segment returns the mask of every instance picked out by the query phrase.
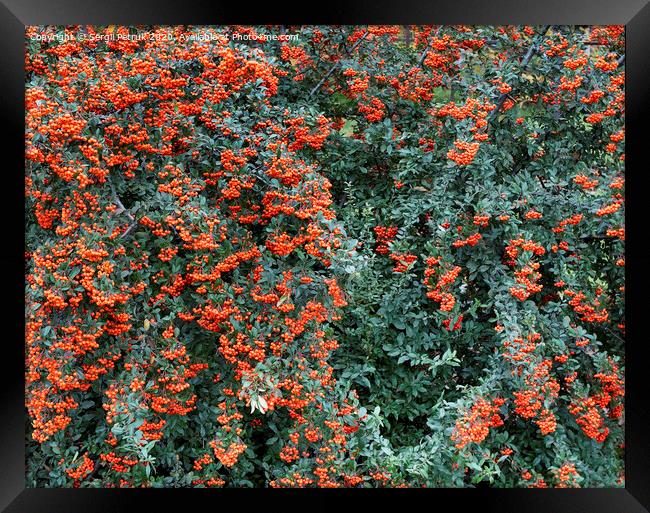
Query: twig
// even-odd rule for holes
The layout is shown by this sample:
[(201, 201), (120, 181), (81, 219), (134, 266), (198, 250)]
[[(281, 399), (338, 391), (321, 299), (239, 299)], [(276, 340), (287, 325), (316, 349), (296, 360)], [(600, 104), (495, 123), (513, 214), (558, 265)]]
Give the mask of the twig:
[(619, 341), (623, 343), (625, 343), (625, 340), (620, 337), (612, 331), (606, 326), (603, 326), (608, 333)]
[[(537, 51), (542, 42), (544, 36), (551, 26), (552, 25), (546, 25), (543, 29), (537, 41), (534, 42), (529, 49), (522, 62), (520, 74), (525, 72), (527, 66), (530, 61)], [(505, 93), (500, 95), (495, 108), (490, 115), (488, 120), (490, 121), (494, 119), (500, 110), (509, 94)]]
[[(331, 75), (340, 64), (340, 59), (332, 66), (328, 72), (311, 91), (308, 97), (311, 98), (325, 82)], [(370, 33), (366, 30), (359, 40), (354, 44), (350, 50), (350, 54), (357, 48), (366, 37)]]
[(418, 61), (418, 67), (422, 67), (422, 66), (427, 54), (430, 47), (430, 42), (428, 42)]
[(135, 227), (137, 223), (135, 222), (133, 222), (120, 237), (121, 238), (122, 238), (126, 237), (129, 232)]
[(109, 185), (113, 194), (113, 199), (115, 203), (120, 209), (114, 214), (117, 215), (124, 212), (131, 221), (135, 221), (134, 217), (126, 207), (124, 206), (116, 192), (114, 185), (109, 181)]
[(126, 209), (120, 199), (116, 194), (114, 198), (114, 199), (119, 208), (120, 209), (118, 213), (125, 213), (127, 216), (131, 221), (135, 221), (135, 219), (128, 209)]
[(351, 58), (351, 54), (346, 45), (344, 35), (343, 28), (340, 28), (339, 32), (341, 35), (343, 39), (342, 40), (343, 47), (347, 55)]
[(130, 219), (131, 223), (128, 227), (125, 232), (120, 235), (120, 239), (126, 237), (129, 232), (138, 224), (135, 218), (131, 213), (124, 205), (119, 197), (113, 184), (109, 180), (109, 185), (113, 194), (113, 199), (114, 203), (118, 206), (118, 210), (113, 215), (118, 215), (123, 213)]
[[(421, 68), (431, 45), (431, 41), (428, 41), (426, 46), (419, 59), (418, 60), (418, 67), (420, 67)], [(438, 36), (442, 27), (443, 26), (439, 26), (434, 35), (434, 38)]]
[(404, 41), (405, 44), (408, 48), (411, 44), (411, 39), (412, 33), (409, 25), (403, 25)]

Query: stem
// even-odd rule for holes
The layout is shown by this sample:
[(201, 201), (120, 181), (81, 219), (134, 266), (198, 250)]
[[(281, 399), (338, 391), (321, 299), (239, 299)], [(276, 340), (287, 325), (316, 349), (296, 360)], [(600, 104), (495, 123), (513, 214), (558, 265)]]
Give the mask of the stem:
[(116, 213), (117, 214), (124, 212), (131, 221), (135, 221), (134, 216), (130, 212), (123, 204), (117, 193), (113, 185), (109, 180), (109, 185), (113, 194), (113, 198), (114, 202), (118, 205), (119, 209)]
[[(538, 39), (532, 44), (524, 58), (522, 62), (520, 74), (524, 73), (530, 61), (537, 51), (542, 42), (542, 40), (548, 30), (550, 29), (551, 25), (546, 25), (540, 34)], [(490, 115), (488, 120), (490, 121), (494, 119), (500, 110), (509, 94), (505, 93), (500, 95), (499, 99), (497, 101), (497, 105)]]
[[(310, 92), (308, 98), (312, 97), (331, 75), (340, 64), (340, 59), (332, 66), (328, 72)], [(368, 35), (368, 30), (366, 30), (359, 40), (356, 42), (350, 50), (350, 53), (352, 53)]]
[[(421, 68), (431, 45), (431, 41), (428, 41), (426, 46), (419, 59), (418, 60), (418, 67), (420, 67)], [(442, 26), (439, 26), (434, 35), (434, 38), (438, 36), (441, 30)]]

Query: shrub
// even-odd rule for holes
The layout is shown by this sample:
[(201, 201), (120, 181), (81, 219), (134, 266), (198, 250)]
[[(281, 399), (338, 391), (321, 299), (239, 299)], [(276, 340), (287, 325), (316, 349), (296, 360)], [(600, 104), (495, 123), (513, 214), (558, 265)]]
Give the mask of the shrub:
[[(622, 27), (285, 27), (298, 39), (232, 38), (278, 34), (278, 27), (32, 27), (27, 30), (26, 82), (26, 309), (28, 445), (28, 483), (33, 486), (137, 487), (236, 486), (501, 486), (619, 486), (623, 485), (624, 306), (624, 84)], [(42, 31), (68, 37), (36, 38)]]

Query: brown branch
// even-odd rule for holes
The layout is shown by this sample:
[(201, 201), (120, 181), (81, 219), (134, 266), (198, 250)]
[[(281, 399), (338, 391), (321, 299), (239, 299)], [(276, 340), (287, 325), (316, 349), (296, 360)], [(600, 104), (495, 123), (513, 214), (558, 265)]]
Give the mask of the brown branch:
[[(549, 29), (550, 29), (551, 25), (546, 25), (542, 30), (537, 40), (533, 42), (523, 60), (521, 65), (521, 69), (520, 74), (524, 73), (528, 65), (532, 58), (536, 53), (543, 40), (543, 38)], [(490, 121), (494, 119), (500, 110), (509, 95), (506, 93), (500, 95), (495, 108), (490, 115), (488, 119)]]
[[(419, 59), (418, 60), (418, 67), (420, 67), (421, 68), (431, 45), (431, 41), (428, 41), (426, 46)], [(443, 26), (439, 26), (434, 35), (434, 38), (438, 36)]]
[(427, 54), (430, 47), (430, 42), (428, 42), (418, 61), (418, 67), (420, 67), (421, 68), (425, 59)]
[[(308, 96), (308, 98), (311, 98), (332, 74), (335, 70), (340, 64), (340, 59), (332, 66), (328, 72), (311, 91)], [(359, 40), (354, 44), (350, 50), (350, 54), (356, 49), (367, 36), (369, 32), (366, 30)]]
[(402, 28), (403, 28), (404, 40), (405, 45), (408, 47), (411, 45), (412, 33), (411, 29), (409, 25), (403, 25)]
[(113, 184), (109, 180), (109, 185), (111, 189), (113, 195), (113, 199), (114, 203), (118, 206), (118, 210), (114, 212), (114, 215), (118, 215), (124, 212), (131, 221), (135, 221), (134, 216), (130, 212), (124, 205), (119, 197)]
[(130, 212), (123, 204), (117, 194), (115, 194), (114, 199), (115, 203), (119, 206), (119, 210), (115, 212), (116, 215), (121, 213), (125, 213), (125, 214), (131, 221), (135, 221), (134, 217)]
[(127, 236), (128, 234), (137, 224), (136, 222), (133, 222), (125, 231), (120, 237), (121, 238), (123, 238)]
[(137, 224), (136, 220), (132, 213), (126, 208), (117, 194), (115, 188), (111, 182), (109, 182), (110, 187), (113, 194), (113, 199), (114, 203), (119, 207), (112, 215), (118, 215), (123, 213), (130, 219), (131, 223), (128, 227), (125, 232), (120, 235), (120, 238), (124, 238)]

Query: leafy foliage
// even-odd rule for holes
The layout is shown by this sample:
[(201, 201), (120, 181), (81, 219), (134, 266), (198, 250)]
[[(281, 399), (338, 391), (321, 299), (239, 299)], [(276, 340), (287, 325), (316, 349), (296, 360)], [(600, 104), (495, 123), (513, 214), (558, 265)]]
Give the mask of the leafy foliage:
[(299, 27), (32, 27), (27, 29), (26, 140), (26, 232), (28, 483), (33, 486), (141, 487), (234, 486), (554, 486), (623, 486), (624, 304), (624, 116), (623, 27)]

